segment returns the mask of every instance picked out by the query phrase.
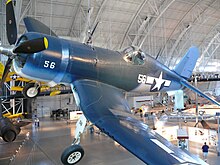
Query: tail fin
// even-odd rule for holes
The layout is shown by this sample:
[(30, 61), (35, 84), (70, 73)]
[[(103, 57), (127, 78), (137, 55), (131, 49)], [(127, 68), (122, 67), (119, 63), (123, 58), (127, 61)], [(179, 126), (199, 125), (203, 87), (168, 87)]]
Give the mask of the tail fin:
[(199, 56), (199, 51), (197, 47), (193, 46), (194, 47), (190, 47), (190, 48), (182, 59), (176, 66), (174, 69), (174, 73), (175, 72), (186, 79), (188, 79), (192, 74), (193, 69), (194, 69)]

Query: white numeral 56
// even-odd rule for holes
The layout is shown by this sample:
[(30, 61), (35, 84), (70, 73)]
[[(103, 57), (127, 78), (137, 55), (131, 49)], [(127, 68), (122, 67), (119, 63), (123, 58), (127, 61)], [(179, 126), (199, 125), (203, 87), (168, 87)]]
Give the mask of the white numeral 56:
[(50, 69), (54, 69), (56, 64), (54, 63), (56, 62), (45, 61), (44, 63), (44, 67), (47, 68), (49, 67)]
[(138, 77), (137, 81), (139, 82), (137, 83), (141, 83), (145, 84), (146, 82), (146, 75), (139, 74)]

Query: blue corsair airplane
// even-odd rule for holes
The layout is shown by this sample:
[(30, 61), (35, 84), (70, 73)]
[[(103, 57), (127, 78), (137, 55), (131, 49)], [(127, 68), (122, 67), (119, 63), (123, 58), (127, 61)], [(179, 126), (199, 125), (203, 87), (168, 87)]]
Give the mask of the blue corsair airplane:
[[(194, 68), (199, 55), (199, 50), (195, 47), (191, 47), (184, 57), (175, 68), (171, 70), (150, 56), (146, 54), (139, 48), (132, 46), (120, 52), (96, 47), (92, 47), (86, 44), (65, 40), (57, 37), (47, 26), (32, 18), (26, 17), (24, 21), (28, 32), (24, 34), (17, 40), (17, 30), (12, 1), (8, 0), (6, 4), (6, 21), (7, 37), (11, 47), (0, 46), (0, 53), (8, 56), (8, 60), (6, 64), (1, 83), (1, 87), (9, 71), (11, 64), (16, 72), (21, 76), (27, 78), (46, 82), (51, 85), (56, 84), (65, 84), (71, 86), (76, 102), (84, 113), (85, 117), (111, 138), (119, 143), (125, 148), (145, 163), (150, 165), (195, 164), (206, 165), (206, 163), (199, 158), (189, 153), (178, 148), (153, 131), (149, 129), (147, 125), (135, 119), (129, 114), (130, 110), (123, 94), (124, 91), (131, 92), (156, 92), (176, 90), (186, 87), (194, 91), (203, 97), (220, 106), (220, 104), (190, 84), (187, 80), (190, 76)], [(75, 141), (80, 139), (75, 139), (73, 144), (64, 151), (61, 157), (62, 164), (75, 164), (81, 160), (84, 154), (83, 148), (79, 145)]]

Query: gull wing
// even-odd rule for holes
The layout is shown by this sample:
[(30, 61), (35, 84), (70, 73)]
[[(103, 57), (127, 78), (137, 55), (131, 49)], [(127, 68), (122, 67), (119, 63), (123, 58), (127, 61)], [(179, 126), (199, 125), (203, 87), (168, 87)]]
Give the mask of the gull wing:
[(165, 165), (178, 164), (194, 164), (207, 165), (204, 161), (186, 151), (185, 152), (173, 145), (171, 143), (155, 132), (149, 129), (148, 126), (133, 117), (129, 112), (130, 111), (127, 102), (124, 97), (123, 92), (118, 89), (108, 85), (99, 82), (87, 80), (81, 80), (73, 83), (72, 86), (73, 91), (76, 101), (80, 106), (86, 117), (100, 129), (111, 138), (119, 143), (125, 148), (132, 153), (137, 157), (147, 164), (152, 165), (157, 165), (161, 164)]

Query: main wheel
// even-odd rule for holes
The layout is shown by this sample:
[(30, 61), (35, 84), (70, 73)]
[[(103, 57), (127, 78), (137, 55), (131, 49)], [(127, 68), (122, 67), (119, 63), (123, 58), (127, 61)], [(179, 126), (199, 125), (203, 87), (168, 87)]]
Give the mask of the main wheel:
[(35, 85), (34, 83), (28, 83), (23, 89), (23, 93), (24, 97), (29, 98), (34, 98), (38, 95), (40, 91), (40, 87)]
[(65, 149), (63, 153), (62, 152), (61, 160), (64, 165), (73, 165), (77, 163), (81, 160), (84, 155), (84, 151), (82, 147), (79, 145), (73, 145)]

